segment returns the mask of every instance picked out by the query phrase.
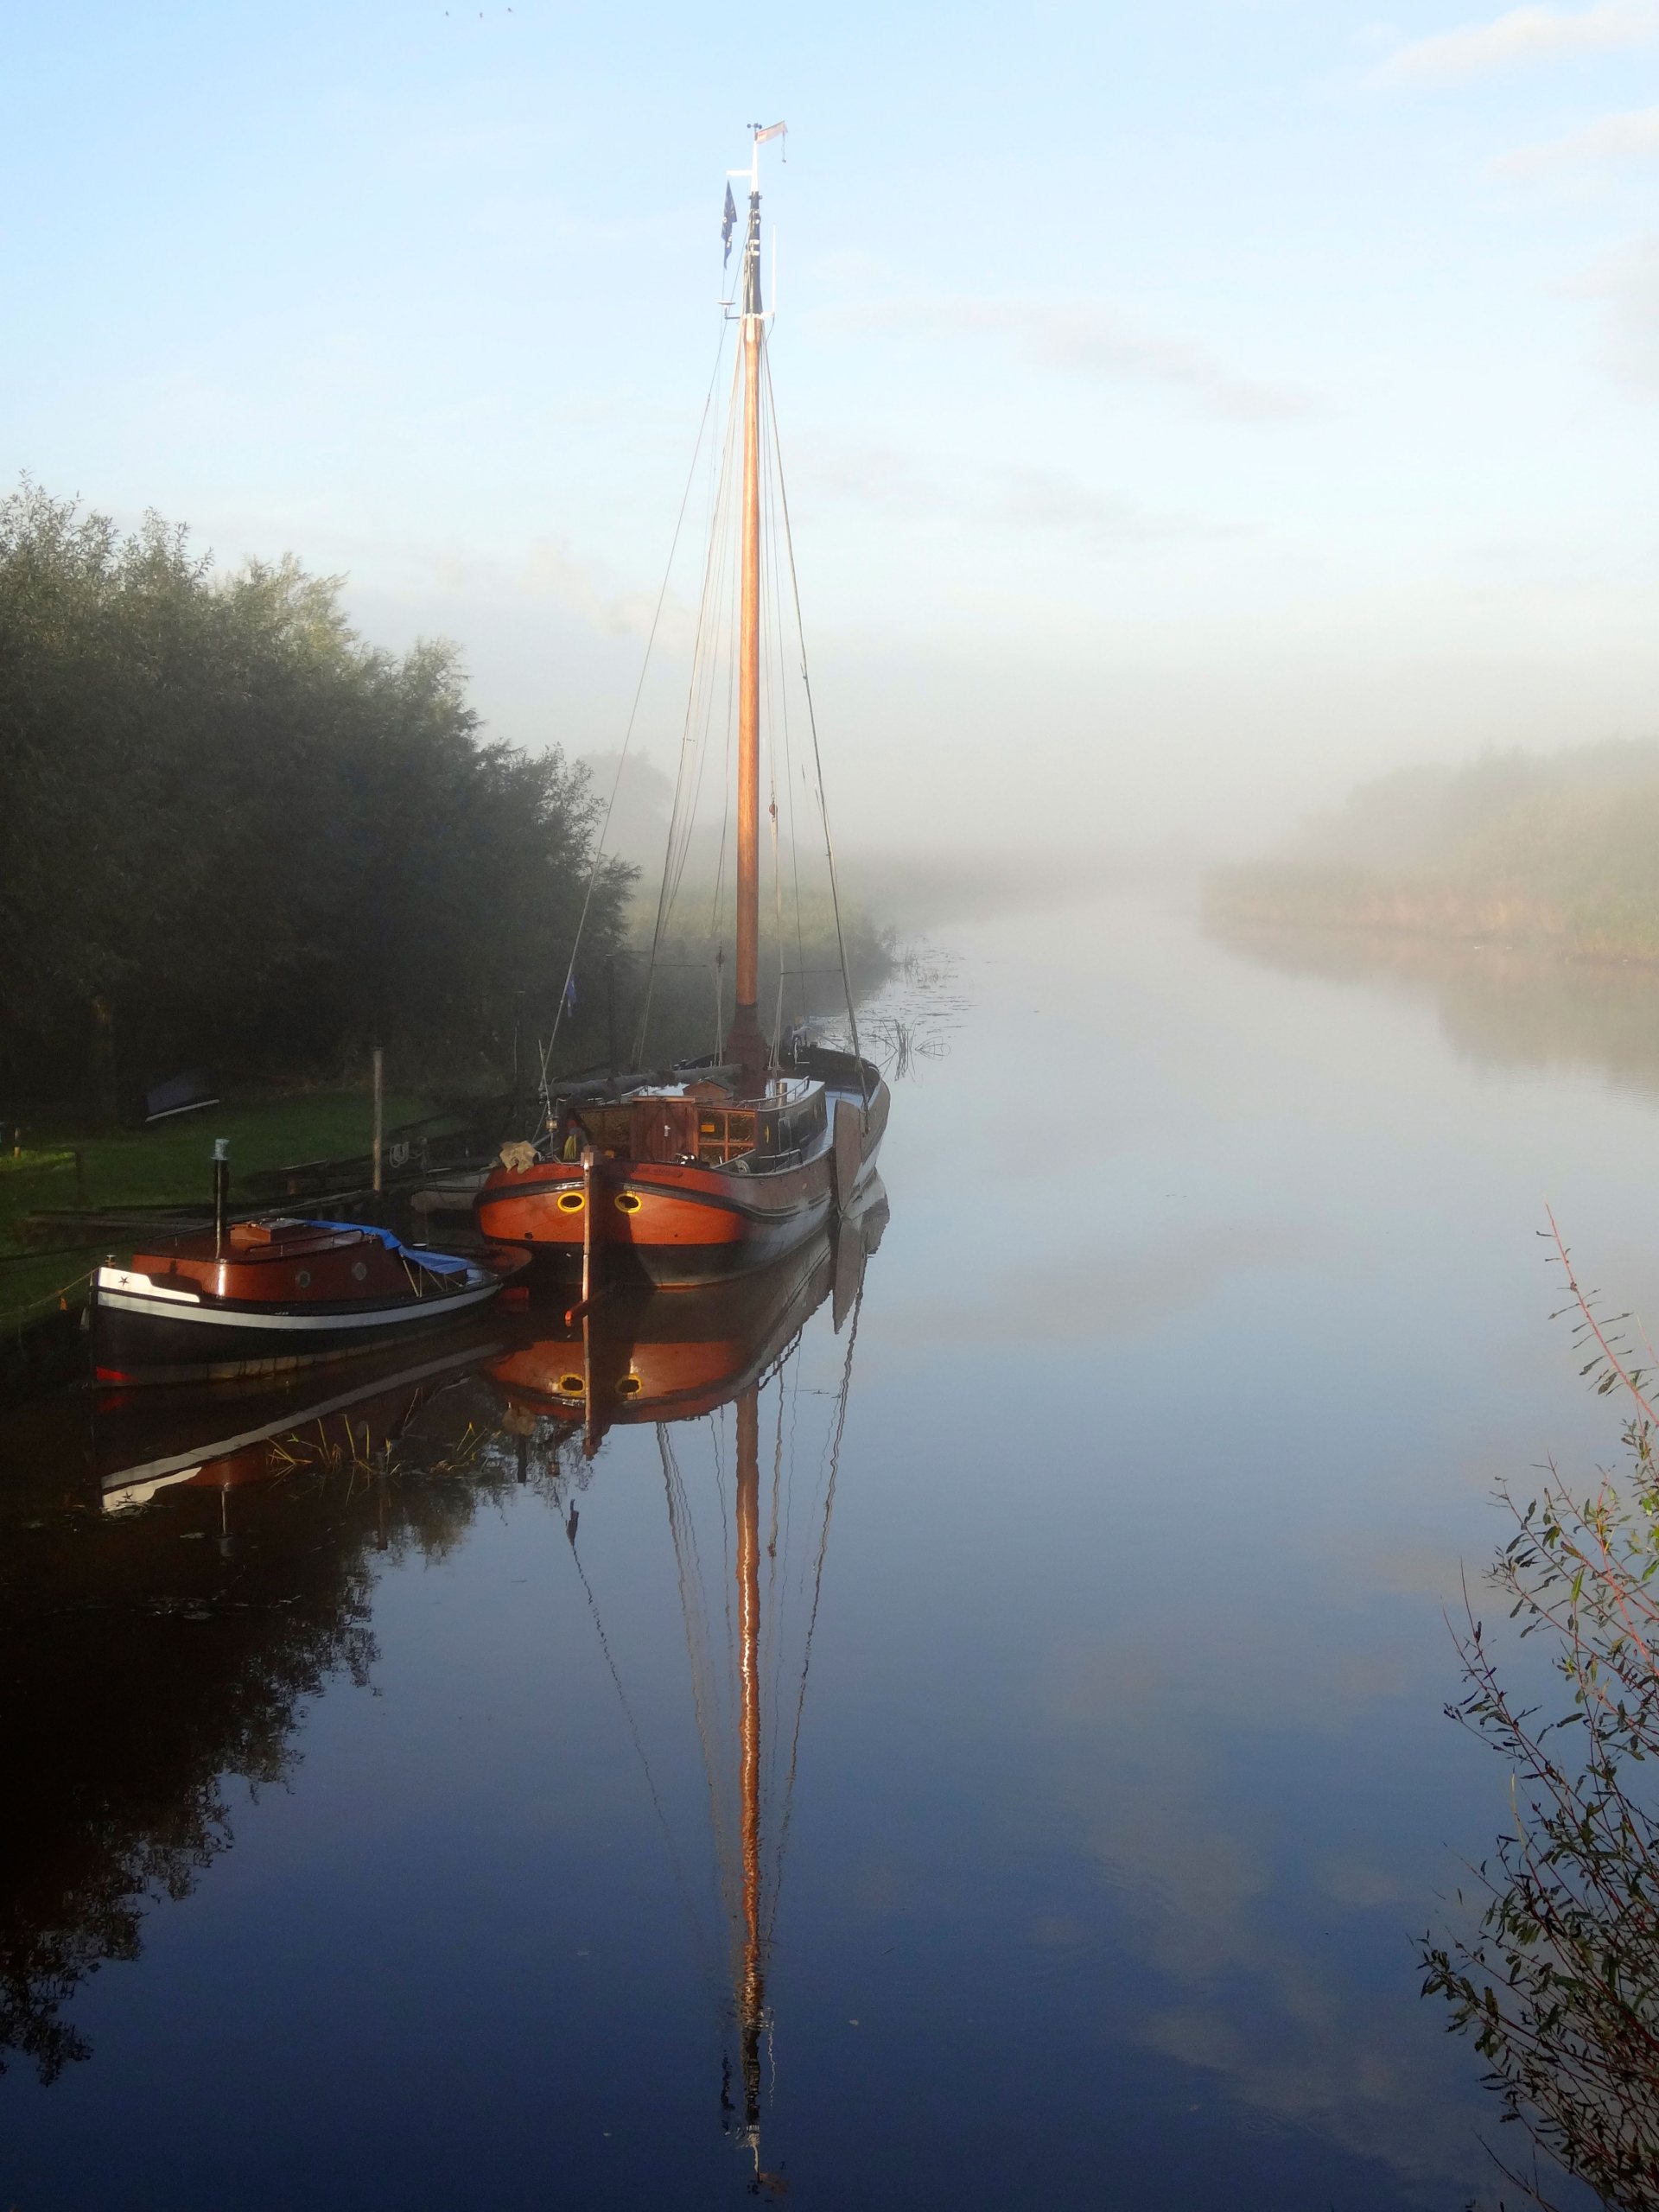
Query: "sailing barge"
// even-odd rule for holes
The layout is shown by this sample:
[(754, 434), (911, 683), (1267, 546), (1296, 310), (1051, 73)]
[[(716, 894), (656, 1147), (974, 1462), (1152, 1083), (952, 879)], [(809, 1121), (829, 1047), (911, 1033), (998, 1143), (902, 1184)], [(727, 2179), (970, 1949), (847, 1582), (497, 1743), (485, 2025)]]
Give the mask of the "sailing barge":
[(741, 267), (737, 385), (741, 461), (736, 758), (735, 1006), (716, 1062), (681, 1065), (671, 1080), (625, 1080), (572, 1102), (544, 1090), (547, 1124), (537, 1141), (506, 1147), (474, 1202), (478, 1227), (491, 1242), (518, 1246), (565, 1278), (581, 1281), (584, 1299), (615, 1278), (675, 1287), (696, 1286), (773, 1263), (816, 1235), (833, 1214), (850, 1212), (873, 1179), (890, 1102), (880, 1070), (859, 1054), (850, 988), (847, 996), (855, 1050), (840, 1053), (799, 1041), (786, 1051), (763, 1034), (759, 1011), (761, 779), (762, 477), (761, 424), (767, 319), (761, 296), (760, 145), (784, 128), (756, 129), (750, 166), (747, 232)]

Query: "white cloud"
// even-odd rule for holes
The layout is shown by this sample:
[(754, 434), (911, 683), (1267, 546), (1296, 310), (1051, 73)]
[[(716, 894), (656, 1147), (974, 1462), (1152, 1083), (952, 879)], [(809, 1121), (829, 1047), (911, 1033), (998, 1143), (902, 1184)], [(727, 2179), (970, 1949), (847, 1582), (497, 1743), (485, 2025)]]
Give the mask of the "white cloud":
[(1649, 234), (1634, 241), (1600, 263), (1576, 287), (1581, 295), (1602, 302), (1605, 318), (1605, 357), (1607, 367), (1618, 380), (1642, 396), (1659, 395), (1659, 235)]
[(1575, 168), (1659, 156), (1659, 106), (1608, 115), (1557, 139), (1514, 149), (1492, 163), (1495, 174), (1528, 180)]
[(1104, 307), (1090, 303), (1070, 306), (1013, 301), (961, 300), (921, 304), (918, 321), (952, 333), (981, 332), (1010, 336), (1041, 365), (1096, 382), (1146, 381), (1179, 389), (1204, 412), (1236, 421), (1259, 422), (1305, 416), (1313, 409), (1303, 393), (1237, 376), (1201, 346), (1136, 328)]
[(1548, 5), (1524, 5), (1484, 23), (1466, 25), (1410, 42), (1392, 54), (1373, 72), (1373, 81), (1387, 85), (1435, 85), (1459, 82), (1524, 63), (1577, 54), (1626, 49), (1659, 43), (1659, 6), (1655, 0), (1597, 0), (1590, 7), (1570, 12)]
[[(1040, 366), (1100, 384), (1150, 383), (1181, 392), (1198, 410), (1219, 418), (1251, 423), (1306, 416), (1318, 410), (1302, 391), (1239, 376), (1202, 346), (1137, 327), (1100, 302), (1067, 304), (1011, 299), (937, 299), (916, 301), (906, 308), (906, 327), (947, 335), (981, 334), (1009, 340)], [(824, 321), (859, 329), (889, 322), (889, 309), (880, 303), (824, 311)]]
[(890, 448), (849, 448), (819, 457), (810, 470), (811, 486), (823, 493), (878, 506), (913, 521), (944, 520), (1001, 530), (1010, 528), (1058, 532), (1103, 548), (1192, 535), (1199, 526), (1150, 512), (1119, 494), (1097, 488), (1076, 477), (1034, 467), (1005, 466), (993, 470), (946, 479), (919, 468), (910, 458)]

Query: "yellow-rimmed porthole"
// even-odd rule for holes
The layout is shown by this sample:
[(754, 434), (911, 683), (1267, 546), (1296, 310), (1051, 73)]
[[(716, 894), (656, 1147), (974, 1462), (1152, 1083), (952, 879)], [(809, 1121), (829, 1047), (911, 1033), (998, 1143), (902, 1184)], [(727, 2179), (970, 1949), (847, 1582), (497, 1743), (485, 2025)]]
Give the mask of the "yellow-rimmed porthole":
[(642, 1201), (638, 1194), (628, 1191), (617, 1194), (615, 1204), (618, 1211), (626, 1215), (634, 1214), (640, 1210)]
[(582, 1210), (584, 1204), (583, 1195), (581, 1192), (572, 1191), (562, 1193), (557, 1199), (558, 1210), (571, 1215)]
[(579, 1397), (584, 1394), (584, 1382), (581, 1374), (565, 1374), (559, 1378), (556, 1387), (558, 1393), (563, 1395)]
[(616, 1387), (616, 1395), (619, 1399), (629, 1399), (639, 1394), (644, 1386), (639, 1376), (630, 1374), (620, 1379)]

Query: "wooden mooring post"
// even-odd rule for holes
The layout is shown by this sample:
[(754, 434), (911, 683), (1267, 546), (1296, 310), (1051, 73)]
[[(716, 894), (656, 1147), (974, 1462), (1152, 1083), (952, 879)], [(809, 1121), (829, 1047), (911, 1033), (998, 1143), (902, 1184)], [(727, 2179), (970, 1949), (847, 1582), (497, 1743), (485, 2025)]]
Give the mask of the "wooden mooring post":
[(377, 1044), (372, 1049), (372, 1186), (375, 1194), (379, 1195), (383, 1190), (384, 1088), (384, 1050)]

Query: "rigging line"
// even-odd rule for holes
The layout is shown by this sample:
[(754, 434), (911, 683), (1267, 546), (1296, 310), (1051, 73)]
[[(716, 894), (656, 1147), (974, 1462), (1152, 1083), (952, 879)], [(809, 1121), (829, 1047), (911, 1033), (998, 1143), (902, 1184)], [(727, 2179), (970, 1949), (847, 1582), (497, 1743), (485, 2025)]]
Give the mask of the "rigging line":
[[(737, 415), (734, 403), (728, 410), (728, 430), (703, 594), (700, 604), (696, 645), (670, 836), (653, 942), (654, 956), (669, 928), (680, 893), (700, 808), (715, 707), (721, 638), (729, 627), (728, 607), (735, 556), (734, 454)], [(642, 1010), (635, 1058), (642, 1058), (652, 1000), (648, 991)], [(732, 673), (729, 649), (726, 655), (727, 719), (730, 719)]]
[[(685, 785), (687, 750), (695, 747), (695, 726), (700, 672), (707, 650), (709, 600), (711, 588), (717, 588), (718, 564), (722, 539), (721, 511), (728, 502), (733, 410), (728, 405), (728, 418), (699, 606), (699, 615), (676, 788), (640, 1019), (637, 1029), (633, 1058), (642, 1059), (654, 988), (657, 957), (673, 899), (669, 887), (677, 832), (689, 845), (690, 826), (682, 829), (682, 810)], [(717, 378), (725, 339), (725, 321), (704, 410), (705, 422)], [(734, 378), (741, 359), (734, 362)]]
[(703, 1945), (703, 1934), (664, 1807), (652, 1775), (636, 1719), (624, 1689), (597, 1605), (595, 1596), (578, 1554), (574, 1534), (568, 1535), (570, 1554), (585, 1593), (602, 1654), (621, 1706), (663, 1836), (675, 1880), (699, 1948)]
[[(773, 626), (773, 648), (767, 657), (767, 749), (770, 795), (769, 813), (774, 899), (774, 938), (778, 969), (771, 1048), (772, 1067), (780, 1069), (785, 990), (783, 949), (784, 931), (777, 766), (779, 697), (787, 698), (782, 668), (783, 633), (776, 553), (774, 436), (763, 435), (761, 444), (764, 489), (769, 526), (763, 541), (766, 566), (771, 571), (772, 592), (760, 594), (763, 624), (776, 604), (778, 618)], [(772, 429), (769, 411), (762, 408), (765, 432)]]
[[(805, 967), (798, 841), (794, 807), (794, 771), (787, 682), (780, 686), (781, 720), (785, 764), (784, 785), (788, 809), (788, 836), (791, 868), (798, 953), (798, 980)], [(780, 569), (775, 555), (778, 538), (776, 512), (776, 461), (779, 444), (776, 421), (769, 406), (766, 411), (769, 506), (772, 520), (770, 540), (779, 660), (781, 666), (785, 632)], [(804, 1023), (808, 1014), (804, 987), (797, 990), (800, 1020)], [(779, 950), (781, 984), (782, 943), (780, 930)]]
[[(676, 844), (683, 837), (686, 804), (686, 760), (688, 753), (695, 753), (697, 741), (697, 702), (706, 691), (709, 636), (709, 613), (711, 598), (719, 589), (719, 563), (722, 543), (721, 515), (728, 477), (731, 441), (729, 425), (721, 452), (719, 473), (715, 480), (715, 496), (709, 512), (709, 537), (698, 601), (698, 618), (682, 735), (681, 754), (668, 836), (669, 858), (665, 860), (663, 882), (659, 886), (658, 919), (664, 919), (664, 898)], [(715, 448), (712, 441), (709, 448), (710, 466), (714, 466)]]
[(721, 1585), (728, 1656), (734, 1653), (730, 1594), (734, 1575), (734, 1564), (730, 1520), (727, 1509), (725, 1471), (721, 1449), (721, 1419), (724, 1408), (709, 1416), (714, 1450), (716, 1495), (720, 1507), (721, 1535)]
[[(781, 1424), (775, 1435), (769, 1531), (766, 1548), (767, 1562), (761, 1663), (770, 1677), (776, 1678), (781, 1646), (779, 1633), (780, 1624), (775, 1601), (778, 1584), (778, 1557), (777, 1551), (779, 1488), (781, 1472)], [(780, 1389), (779, 1404), (781, 1414), (782, 1396)], [(757, 1448), (759, 1439), (759, 1424), (757, 1410)]]
[[(768, 1553), (772, 1566), (768, 1586), (771, 1659), (769, 1688), (772, 1709), (782, 1710), (783, 1701), (781, 1689), (789, 1610), (787, 1522), (783, 1544), (783, 1567), (779, 1567), (781, 1497), (785, 1469), (787, 1465), (792, 1490), (792, 1465), (785, 1457), (785, 1407), (790, 1396), (788, 1372), (781, 1370), (777, 1378), (778, 1390)], [(775, 1793), (769, 1773), (767, 1792), (768, 1811)]]
[(569, 994), (580, 945), (604, 855), (604, 842), (608, 830), (651, 662), (651, 658), (671, 582), (674, 558), (691, 493), (725, 346), (726, 330), (723, 321), (698, 427), (691, 461), (678, 510), (662, 584), (657, 599), (612, 787), (601, 823), (553, 1027), (541, 1065), (541, 1094), (550, 1116), (550, 1099), (548, 1095), (548, 1065)]
[[(778, 452), (779, 482), (803, 680), (824, 836), (832, 908), (843, 982), (853, 1055), (861, 1060), (853, 994), (848, 965), (836, 864), (828, 815), (817, 721), (807, 659), (786, 486), (777, 430), (774, 400), (772, 410), (774, 445)], [(769, 392), (771, 388), (769, 359), (764, 357)], [(861, 1067), (861, 1090), (865, 1089), (865, 1078)]]
[(719, 668), (724, 658), (728, 717), (732, 678), (729, 607), (736, 590), (735, 572), (738, 563), (736, 440), (736, 365), (730, 403), (715, 523), (716, 537), (711, 541), (709, 589), (699, 610), (699, 646), (702, 657), (696, 702), (688, 706), (688, 717), (696, 717), (690, 728), (689, 770), (682, 764), (686, 786), (677, 786), (676, 804), (680, 827), (664, 921), (671, 919), (680, 893), (696, 825), (708, 763), (709, 739), (714, 719)]
[(694, 1629), (694, 1611), (700, 1616), (707, 1603), (699, 1566), (695, 1567), (698, 1599), (692, 1596), (692, 1570), (688, 1568), (687, 1547), (695, 1563), (696, 1557), (695, 1531), (690, 1526), (683, 1480), (664, 1424), (658, 1423), (657, 1429), (686, 1640), (695, 1716), (703, 1769), (722, 1901), (730, 1919), (737, 1904), (731, 1834), (721, 1812), (708, 1695), (711, 1684), (706, 1636)]
[(849, 1393), (851, 1375), (864, 1291), (861, 1274), (850, 1323), (830, 1458), (830, 1474), (816, 1567), (788, 1769), (786, 1776), (767, 1930), (768, 1942), (774, 1924), (792, 1815), (792, 1802), (808, 1676), (822, 1591)]
[(725, 748), (721, 783), (721, 807), (720, 834), (710, 923), (711, 934), (719, 937), (728, 846), (730, 828), (739, 670), (741, 625), (741, 531), (733, 525), (731, 612), (725, 617), (727, 680), (724, 724)]

